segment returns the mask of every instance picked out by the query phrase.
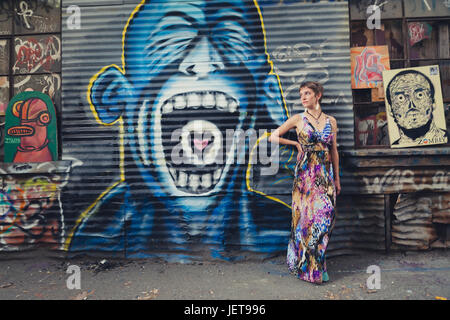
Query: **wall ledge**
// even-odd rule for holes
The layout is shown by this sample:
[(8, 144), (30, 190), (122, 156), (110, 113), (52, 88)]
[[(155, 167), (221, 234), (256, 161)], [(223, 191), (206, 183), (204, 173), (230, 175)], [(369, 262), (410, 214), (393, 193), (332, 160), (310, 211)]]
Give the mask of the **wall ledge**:
[(37, 163), (25, 162), (27, 163), (0, 163), (0, 176), (9, 175), (16, 175), (39, 174), (49, 174), (68, 173), (73, 165), (71, 160), (62, 160), (58, 161), (54, 161)]
[(437, 167), (450, 166), (450, 145), (445, 145), (442, 147), (428, 147), (414, 148), (392, 149), (341, 149), (340, 152), (342, 159), (343, 165), (348, 168), (395, 167)]

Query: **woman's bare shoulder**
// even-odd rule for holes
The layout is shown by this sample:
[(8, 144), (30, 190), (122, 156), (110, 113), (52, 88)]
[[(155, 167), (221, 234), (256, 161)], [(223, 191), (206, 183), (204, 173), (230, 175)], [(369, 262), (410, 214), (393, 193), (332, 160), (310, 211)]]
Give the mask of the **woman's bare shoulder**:
[(329, 118), (331, 123), (335, 125), (337, 125), (337, 119), (336, 121), (335, 117), (331, 116), (332, 115), (324, 114), (327, 115), (325, 116)]
[(301, 126), (303, 119), (302, 121), (302, 117), (300, 113), (298, 113), (296, 114), (291, 117), (295, 122), (296, 126), (299, 127)]

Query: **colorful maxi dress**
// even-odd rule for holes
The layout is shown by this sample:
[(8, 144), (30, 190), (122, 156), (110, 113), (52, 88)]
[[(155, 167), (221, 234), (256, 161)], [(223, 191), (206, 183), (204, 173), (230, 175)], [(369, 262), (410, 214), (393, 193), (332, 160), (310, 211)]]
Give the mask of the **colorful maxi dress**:
[(298, 139), (304, 152), (299, 157), (295, 169), (292, 197), (292, 217), (291, 232), (287, 254), (287, 262), (290, 272), (294, 274), (299, 278), (308, 282), (321, 283), (329, 280), (326, 267), (325, 254), (334, 224), (336, 195), (333, 172), (329, 148), (333, 139), (333, 135), (329, 118), (327, 118), (325, 128), (321, 131), (316, 130), (303, 114), (303, 126), (298, 132)]

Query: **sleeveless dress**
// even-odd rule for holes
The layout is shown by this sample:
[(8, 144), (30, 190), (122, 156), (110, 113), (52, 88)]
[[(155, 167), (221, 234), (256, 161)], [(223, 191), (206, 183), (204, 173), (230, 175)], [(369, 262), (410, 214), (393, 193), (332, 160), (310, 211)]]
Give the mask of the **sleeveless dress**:
[(299, 141), (304, 152), (299, 155), (296, 165), (292, 196), (292, 216), (291, 231), (287, 253), (287, 262), (290, 272), (303, 280), (314, 283), (321, 283), (329, 280), (326, 268), (325, 253), (335, 221), (335, 213), (336, 191), (330, 153), (329, 149), (333, 140), (333, 135), (329, 118), (327, 118), (325, 128), (321, 131), (317, 131), (303, 113), (303, 127), (297, 132)]

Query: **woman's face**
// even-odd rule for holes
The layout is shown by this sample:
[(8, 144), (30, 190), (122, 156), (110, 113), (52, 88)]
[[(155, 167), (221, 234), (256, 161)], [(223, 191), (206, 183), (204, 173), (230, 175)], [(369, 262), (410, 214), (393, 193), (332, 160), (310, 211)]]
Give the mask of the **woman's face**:
[(318, 103), (319, 99), (320, 99), (320, 95), (316, 95), (314, 91), (309, 88), (305, 87), (300, 89), (300, 95), (301, 101), (304, 107), (308, 109), (314, 109)]

